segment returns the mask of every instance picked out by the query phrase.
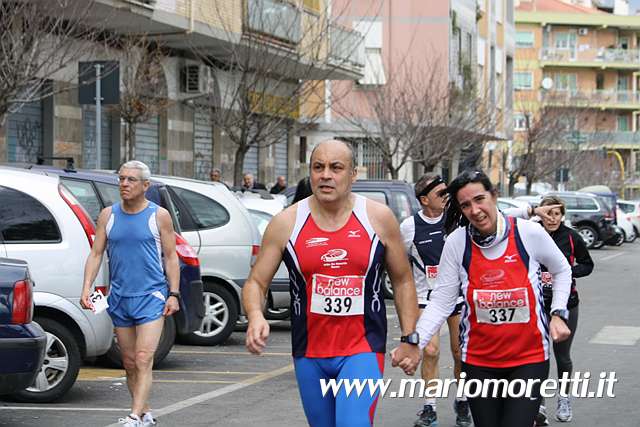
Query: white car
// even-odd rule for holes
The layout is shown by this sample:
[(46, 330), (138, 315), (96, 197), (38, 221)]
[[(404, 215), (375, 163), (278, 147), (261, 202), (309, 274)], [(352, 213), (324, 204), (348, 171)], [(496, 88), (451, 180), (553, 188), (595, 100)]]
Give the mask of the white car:
[(204, 290), (205, 315), (200, 330), (181, 338), (192, 344), (201, 345), (215, 345), (223, 342), (231, 335), (237, 322), (244, 315), (241, 303), (241, 291), (260, 248), (261, 236), (247, 210), (227, 187), (223, 184), (176, 177), (154, 176), (153, 179), (164, 183), (169, 190), (180, 223), (182, 235), (198, 254)]
[[(0, 167), (0, 256), (26, 260), (35, 284), (33, 297), (35, 306), (34, 320), (42, 326), (48, 336), (45, 360), (33, 386), (17, 394), (16, 398), (22, 401), (37, 402), (50, 402), (63, 396), (74, 384), (83, 358), (100, 356), (106, 353), (112, 344), (113, 328), (109, 315), (105, 312), (96, 315), (90, 311), (82, 309), (79, 303), (84, 275), (84, 262), (88, 255), (95, 236), (95, 226), (91, 218), (67, 189), (61, 185), (59, 177), (7, 167)], [(107, 268), (101, 268), (96, 280), (96, 286), (106, 286), (108, 282)]]
[(636, 236), (640, 235), (640, 201), (634, 201), (618, 200), (617, 203), (618, 207), (623, 211), (626, 218), (632, 222)]
[[(236, 192), (236, 195), (242, 203), (248, 210), (262, 237), (272, 217), (283, 210), (284, 206), (278, 195), (271, 195), (262, 190), (255, 190), (251, 192)], [(289, 317), (290, 294), (289, 291), (289, 274), (283, 261), (279, 267), (274, 277), (270, 286), (270, 292), (267, 310), (266, 314), (268, 319), (277, 320), (282, 320)]]
[(624, 242), (632, 242), (636, 240), (637, 235), (633, 225), (631, 221), (627, 217), (623, 210), (619, 207), (617, 207), (616, 216), (616, 221), (617, 225), (621, 228), (624, 234)]

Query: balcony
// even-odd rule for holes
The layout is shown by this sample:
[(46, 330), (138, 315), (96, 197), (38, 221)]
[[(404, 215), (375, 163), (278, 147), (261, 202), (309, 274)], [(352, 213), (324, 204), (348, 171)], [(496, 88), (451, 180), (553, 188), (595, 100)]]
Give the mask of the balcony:
[(585, 137), (587, 144), (607, 146), (614, 146), (618, 148), (622, 148), (625, 146), (630, 146), (630, 148), (636, 148), (640, 147), (640, 132), (622, 131), (614, 131), (608, 132), (593, 132), (581, 133), (581, 136)]
[(245, 31), (262, 34), (292, 44), (298, 44), (302, 38), (301, 17), (301, 12), (296, 6), (286, 2), (282, 2), (275, 0), (247, 0), (247, 5), (245, 11)]
[(609, 68), (636, 69), (640, 69), (640, 50), (634, 49), (593, 48), (581, 50), (566, 49), (546, 48), (540, 49), (540, 59), (543, 66), (568, 66)]
[(615, 109), (630, 110), (640, 109), (640, 92), (625, 91), (607, 90), (582, 91), (572, 90), (552, 90), (543, 93), (542, 100), (546, 105), (562, 107), (581, 108)]
[(330, 41), (329, 56), (333, 64), (345, 68), (356, 67), (361, 73), (365, 63), (364, 37), (360, 32), (335, 24), (330, 24)]

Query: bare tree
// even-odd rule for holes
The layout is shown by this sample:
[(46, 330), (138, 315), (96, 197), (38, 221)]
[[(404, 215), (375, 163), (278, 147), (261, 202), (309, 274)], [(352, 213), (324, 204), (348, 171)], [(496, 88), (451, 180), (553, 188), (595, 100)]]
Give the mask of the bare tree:
[(320, 2), (303, 2), (318, 8), (314, 13), (308, 13), (302, 2), (272, 2), (251, 0), (244, 8), (243, 30), (235, 28), (222, 18), (227, 15), (222, 2), (216, 2), (216, 12), (229, 41), (228, 45), (215, 53), (193, 46), (192, 51), (201, 61), (214, 69), (219, 91), (211, 90), (207, 93), (209, 99), (201, 99), (209, 109), (212, 125), (223, 131), (234, 146), (234, 185), (241, 183), (246, 153), (253, 148), (264, 148), (283, 140), (289, 132), (302, 130), (315, 126), (326, 108), (325, 85), (340, 71), (343, 79), (349, 74), (344, 70), (363, 65), (363, 58), (357, 58), (362, 37), (359, 33), (336, 25), (330, 17), (339, 15), (336, 10), (320, 9)]
[[(515, 143), (511, 152), (512, 161), (507, 172), (509, 183), (508, 190), (510, 195), (514, 195), (515, 185), (521, 176), (526, 178), (526, 194), (530, 194), (533, 183), (541, 179), (554, 180), (556, 172), (560, 169), (571, 169), (578, 164), (580, 156), (576, 155), (578, 149), (584, 150), (593, 146), (596, 142), (589, 139), (587, 135), (580, 132), (597, 116), (597, 112), (586, 105), (577, 106), (571, 103), (566, 104), (555, 99), (552, 94), (539, 104), (530, 102), (530, 100), (521, 98), (516, 102), (516, 130)], [(600, 137), (606, 132), (599, 132)]]
[(135, 141), (137, 124), (145, 122), (165, 110), (169, 104), (166, 78), (162, 63), (167, 57), (166, 51), (154, 41), (143, 35), (122, 37), (116, 45), (121, 62), (120, 73), (121, 86), (119, 104), (113, 107), (125, 124), (125, 134), (126, 160), (135, 159)]
[[(51, 95), (56, 88), (45, 84), (47, 80), (68, 67), (79, 59), (88, 55), (98, 47), (97, 43), (105, 40), (105, 34), (98, 29), (85, 27), (83, 21), (93, 5), (93, 1), (75, 2), (68, 0), (52, 0), (44, 2), (12, 0), (2, 0), (0, 6), (0, 126), (4, 126), (7, 114), (19, 109), (24, 103), (44, 98)], [(78, 73), (71, 75), (70, 80)]]
[(350, 102), (341, 102), (333, 104), (334, 111), (364, 136), (365, 143), (370, 144), (380, 153), (388, 175), (393, 179), (397, 179), (399, 170), (410, 161), (422, 163), (426, 170), (431, 170), (440, 162), (450, 160), (456, 151), (463, 151), (478, 145), (488, 138), (495, 123), (495, 110), (487, 104), (488, 98), (480, 95), (471, 75), (462, 89), (447, 81), (447, 68), (438, 60), (421, 62), (401, 61), (397, 69), (386, 73), (389, 77), (386, 84), (361, 90), (362, 96), (352, 98)]

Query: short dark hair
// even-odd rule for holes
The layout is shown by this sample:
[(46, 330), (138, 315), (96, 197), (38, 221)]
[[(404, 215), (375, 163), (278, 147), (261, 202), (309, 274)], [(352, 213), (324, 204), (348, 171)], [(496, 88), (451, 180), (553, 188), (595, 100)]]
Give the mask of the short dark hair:
[(457, 194), (462, 188), (471, 183), (481, 183), (487, 191), (495, 195), (497, 192), (487, 175), (483, 172), (479, 170), (466, 170), (460, 174), (451, 182), (447, 188), (449, 194), (449, 198), (446, 205), (445, 220), (445, 231), (448, 235), (460, 226), (465, 226), (469, 224), (468, 219), (463, 215), (457, 199)]
[(313, 148), (310, 157), (309, 162), (310, 168), (313, 157), (313, 155), (318, 147), (323, 143), (328, 142), (338, 142), (343, 144), (349, 151), (350, 155), (350, 159), (352, 168), (356, 167), (355, 151), (352, 144), (348, 141), (336, 139), (329, 139), (331, 140), (326, 140), (319, 143)]
[(540, 203), (539, 206), (557, 205), (561, 205), (560, 210), (562, 215), (565, 215), (565, 204), (563, 200), (559, 197), (558, 196), (548, 195), (550, 196), (545, 196)]

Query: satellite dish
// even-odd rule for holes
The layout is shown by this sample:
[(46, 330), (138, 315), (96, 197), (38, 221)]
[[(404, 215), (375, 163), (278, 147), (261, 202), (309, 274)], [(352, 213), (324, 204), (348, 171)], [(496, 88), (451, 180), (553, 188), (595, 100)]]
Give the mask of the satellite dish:
[(552, 79), (548, 77), (547, 77), (542, 80), (541, 85), (543, 89), (548, 90), (552, 89), (554, 83)]

